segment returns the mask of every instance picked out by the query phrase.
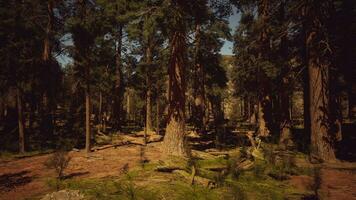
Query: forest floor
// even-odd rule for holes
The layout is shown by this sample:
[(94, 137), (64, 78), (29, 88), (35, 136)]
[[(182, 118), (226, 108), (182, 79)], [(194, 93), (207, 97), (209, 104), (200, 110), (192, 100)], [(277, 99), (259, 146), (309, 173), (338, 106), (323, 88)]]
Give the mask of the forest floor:
[[(51, 154), (46, 155), (35, 156), (31, 157), (18, 159), (6, 159), (0, 160), (0, 200), (21, 199), (25, 199), (42, 195), (52, 190), (48, 185), (48, 181), (55, 176), (54, 171), (46, 167), (45, 164)], [(84, 151), (77, 152), (73, 151), (69, 153), (71, 160), (68, 167), (65, 171), (66, 177), (74, 179), (101, 178), (106, 177), (118, 177), (123, 173), (122, 170), (127, 165), (129, 169), (139, 165), (141, 148), (139, 145), (127, 145), (114, 148), (110, 148), (99, 151), (92, 152), (88, 159)], [(159, 147), (160, 143), (153, 143), (148, 145), (147, 144), (145, 155), (147, 159), (154, 161), (160, 160), (160, 152)]]
[[(309, 173), (292, 175), (288, 180), (276, 181), (269, 178), (261, 180), (246, 178), (240, 178), (239, 188), (233, 187), (232, 191), (226, 188), (216, 190), (200, 187), (192, 187), (176, 174), (157, 172), (152, 170), (162, 158), (161, 149), (162, 142), (149, 143), (146, 147), (138, 145), (125, 145), (92, 152), (88, 158), (84, 151), (73, 151), (69, 153), (71, 160), (68, 167), (65, 171), (66, 178), (60, 187), (65, 188), (84, 190), (94, 199), (109, 199), (115, 194), (116, 180), (127, 183), (118, 187), (124, 188), (125, 192), (132, 191), (132, 194), (139, 191), (142, 198), (138, 195), (137, 199), (147, 199), (151, 195), (152, 199), (233, 199), (234, 193), (241, 195), (241, 188), (247, 191), (244, 199), (259, 199), (258, 191), (263, 199), (275, 199), (279, 196), (289, 195), (291, 199), (297, 199), (294, 194), (303, 192), (307, 195), (297, 196), (303, 199), (317, 199), (312, 193), (316, 194), (321, 199), (350, 199), (356, 199), (356, 163), (341, 162), (333, 165), (312, 165), (305, 159), (299, 159), (297, 164), (305, 168), (312, 169), (317, 172), (313, 176)], [(55, 174), (53, 170), (47, 168), (45, 164), (51, 154), (20, 158), (0, 158), (0, 200), (39, 199), (47, 193), (55, 191), (53, 185)], [(172, 192), (183, 192), (173, 198)], [(280, 194), (276, 191), (271, 191), (284, 188)], [(159, 192), (162, 188), (166, 188), (164, 192)], [(275, 192), (269, 196), (266, 192)], [(143, 156), (146, 164), (142, 164)], [(226, 197), (221, 195), (229, 193)]]

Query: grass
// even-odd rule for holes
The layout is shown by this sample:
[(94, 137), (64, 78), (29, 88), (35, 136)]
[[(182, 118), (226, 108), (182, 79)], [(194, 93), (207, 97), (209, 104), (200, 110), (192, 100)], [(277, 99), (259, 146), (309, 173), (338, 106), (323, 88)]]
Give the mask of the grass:
[[(152, 199), (163, 200), (183, 200), (187, 199), (196, 200), (243, 200), (247, 199), (266, 200), (270, 199), (276, 200), (283, 199), (298, 194), (303, 194), (308, 191), (297, 191), (289, 186), (288, 182), (284, 179), (276, 178), (270, 174), (289, 175), (303, 175), (314, 176), (314, 169), (297, 167), (288, 160), (273, 164), (268, 161), (256, 161), (254, 166), (251, 170), (245, 171), (238, 171), (237, 174), (230, 172), (224, 174), (210, 170), (212, 168), (225, 166), (227, 170), (238, 160), (232, 158), (228, 159), (220, 157), (215, 159), (199, 160), (198, 158), (190, 163), (195, 166), (197, 171), (197, 175), (213, 180), (217, 183), (217, 187), (211, 189), (200, 185), (190, 185), (190, 182), (185, 179), (178, 174), (158, 172), (154, 170), (160, 163), (145, 163), (141, 166), (136, 167), (124, 172), (126, 174), (121, 177), (110, 177), (99, 179), (72, 179), (60, 181), (59, 186), (60, 189), (68, 189), (79, 190), (89, 199), (99, 199), (148, 200)], [(48, 183), (53, 189), (56, 186), (54, 180), (49, 180)]]

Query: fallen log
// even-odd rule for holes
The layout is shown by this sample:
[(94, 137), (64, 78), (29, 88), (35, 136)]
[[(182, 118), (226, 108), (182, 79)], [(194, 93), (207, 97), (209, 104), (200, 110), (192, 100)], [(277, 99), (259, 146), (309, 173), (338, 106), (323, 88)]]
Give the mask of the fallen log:
[(94, 147), (90, 150), (94, 151), (97, 151), (106, 149), (114, 147), (121, 146), (128, 144), (128, 142), (123, 141), (118, 143), (107, 145), (96, 147)]
[(151, 134), (153, 135), (149, 135), (149, 137), (147, 139), (147, 143), (156, 142), (162, 141), (163, 137), (163, 136), (156, 134)]
[(195, 157), (202, 159), (214, 159), (217, 157), (208, 153), (202, 151), (192, 150), (191, 153), (192, 151), (192, 156)]
[(175, 170), (183, 170), (183, 168), (179, 166), (157, 166), (155, 169), (155, 171), (164, 172), (169, 172), (169, 173), (174, 171)]
[(213, 188), (215, 185), (215, 183), (211, 180), (203, 177), (197, 176), (196, 177), (195, 173), (191, 174), (183, 170), (175, 170), (172, 172), (180, 175), (185, 178), (185, 179), (191, 183), (196, 184), (202, 185), (209, 188)]

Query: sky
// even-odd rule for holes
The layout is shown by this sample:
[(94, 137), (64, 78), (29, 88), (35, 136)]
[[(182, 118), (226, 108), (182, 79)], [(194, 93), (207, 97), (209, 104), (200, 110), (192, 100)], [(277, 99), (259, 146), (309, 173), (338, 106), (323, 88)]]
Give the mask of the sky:
[[(234, 14), (230, 16), (228, 22), (229, 20), (229, 26), (231, 30), (231, 34), (233, 35), (236, 28), (240, 19), (240, 15), (236, 13), (236, 11), (234, 8)], [(225, 42), (220, 52), (223, 55), (230, 55), (234, 54), (232, 52), (233, 45), (232, 41), (223, 40)]]

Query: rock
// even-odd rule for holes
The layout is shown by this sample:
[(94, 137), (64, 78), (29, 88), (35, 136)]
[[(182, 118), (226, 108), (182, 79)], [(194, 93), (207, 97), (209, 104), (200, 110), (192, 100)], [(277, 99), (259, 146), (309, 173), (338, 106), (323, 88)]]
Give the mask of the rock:
[(82, 194), (77, 190), (62, 190), (60, 191), (51, 193), (44, 196), (41, 200), (84, 200), (85, 198), (83, 194)]

